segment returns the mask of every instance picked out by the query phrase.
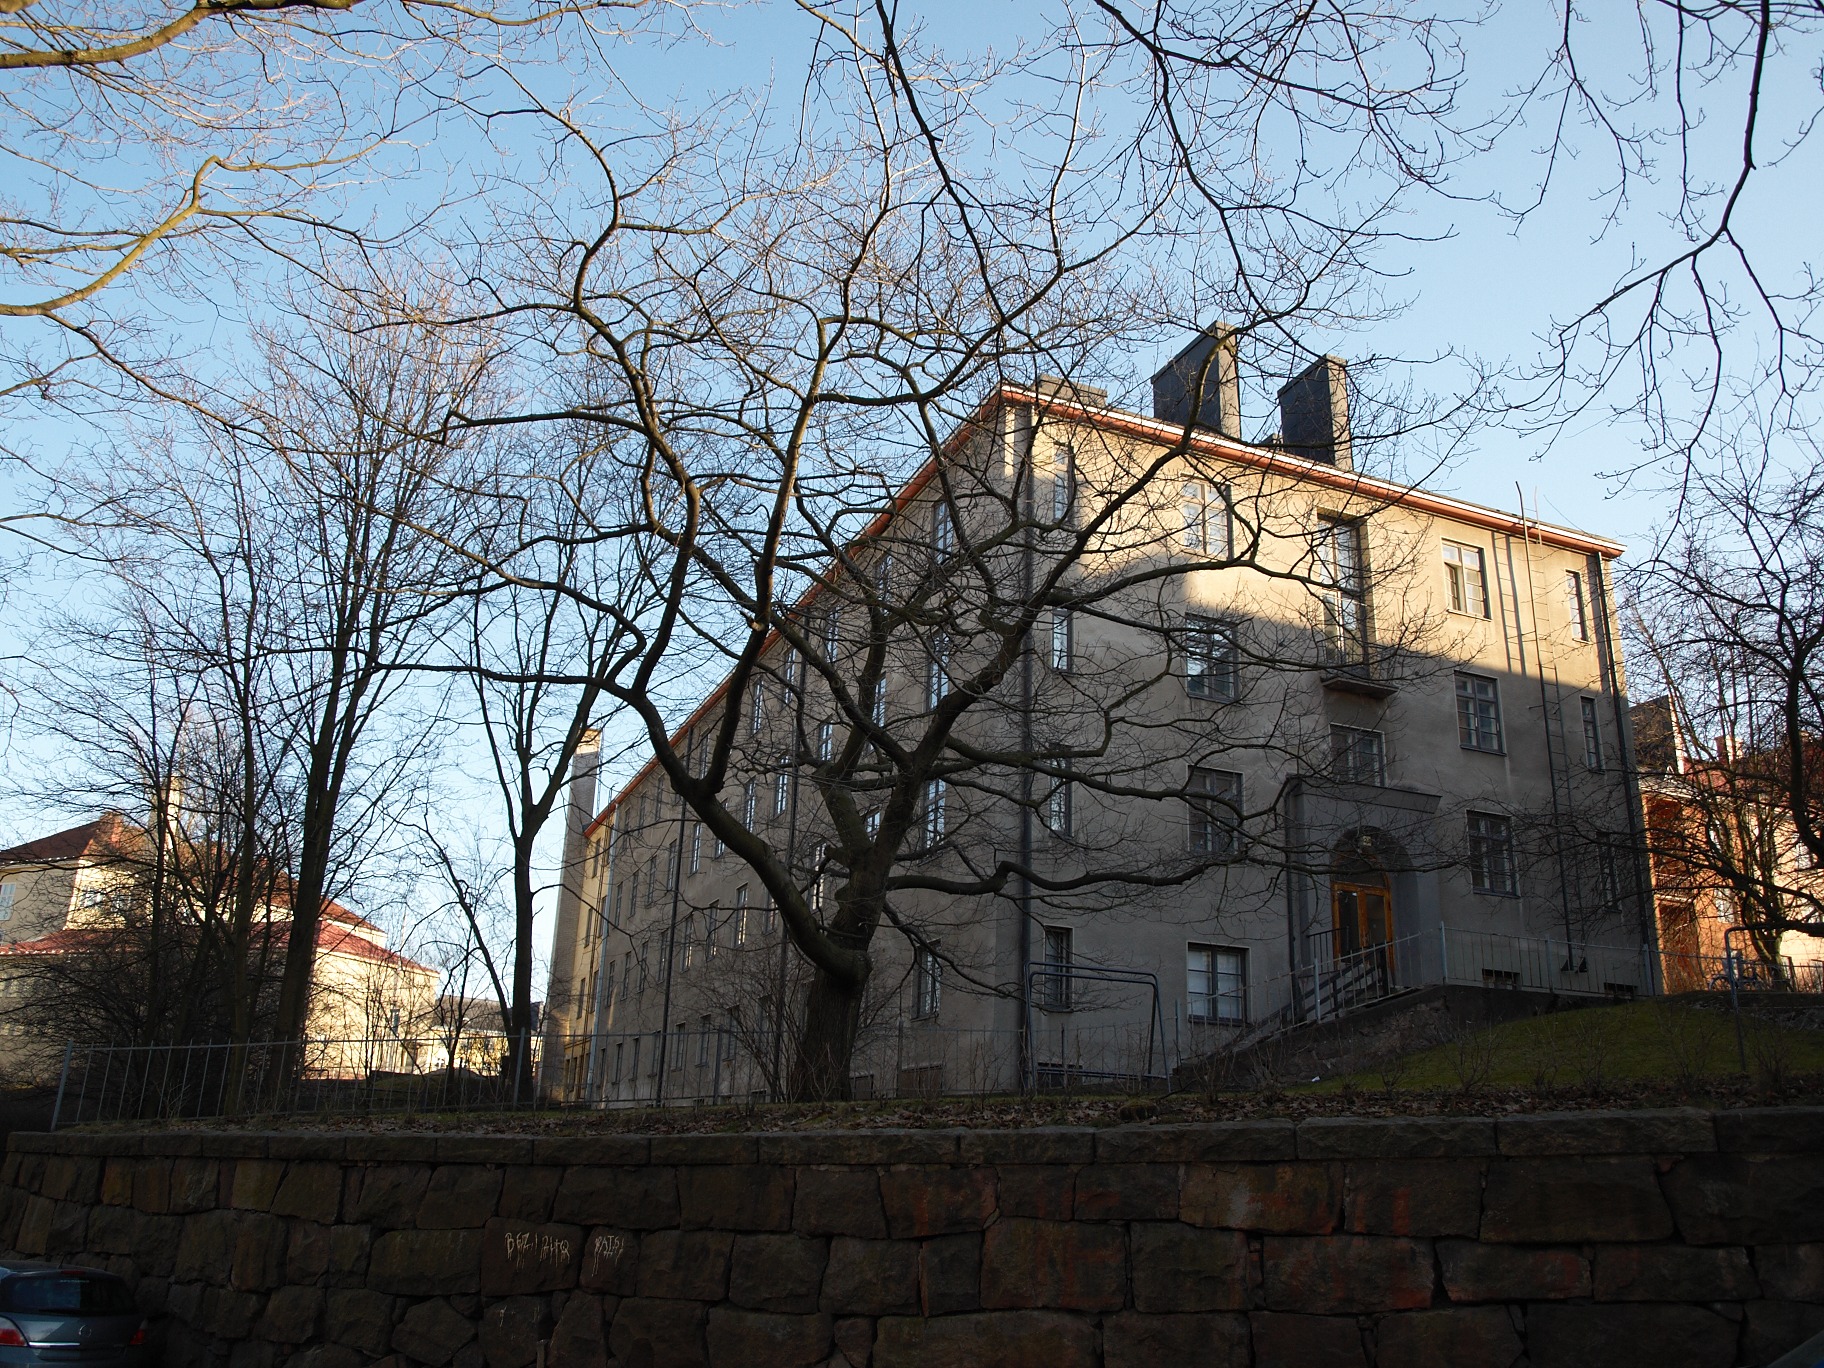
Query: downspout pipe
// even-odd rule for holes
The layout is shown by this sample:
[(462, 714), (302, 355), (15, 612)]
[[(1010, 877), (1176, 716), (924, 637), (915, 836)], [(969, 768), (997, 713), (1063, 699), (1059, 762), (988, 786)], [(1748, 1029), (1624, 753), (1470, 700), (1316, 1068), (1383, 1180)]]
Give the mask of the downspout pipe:
[(602, 837), (607, 843), (608, 856), (601, 903), (594, 914), (600, 920), (600, 932), (596, 943), (598, 967), (591, 1021), (591, 1038), (588, 1074), (585, 1087), (585, 1101), (596, 1102), (603, 1100), (602, 1064), (607, 1046), (604, 1017), (606, 998), (612, 982), (613, 961), (607, 955), (607, 937), (616, 929), (608, 915), (615, 889), (617, 845), (615, 825), (619, 815), (618, 811), (605, 826)]
[(678, 832), (671, 859), (671, 893), (669, 921), (666, 937), (666, 957), (656, 1077), (651, 1105), (656, 1108), (662, 1105), (666, 1081), (668, 1047), (671, 1036), (670, 1015), (676, 954), (676, 935), (681, 902), (682, 876), (682, 858), (688, 815), (688, 806), (680, 794), (679, 803)]
[[(1033, 725), (1034, 673), (1030, 632), (1021, 643), (1020, 682), (1021, 754), (1027, 758), (1022, 774), (1018, 845), (1021, 873), (1019, 881), (1017, 950), (1019, 1007), (1018, 1072), (1023, 1090), (1030, 1091), (1034, 1085), (1030, 967), (1032, 955), (1032, 912), (1033, 890), (1029, 872), (1033, 858), (1034, 836), (1032, 826), (1034, 729)], [(1034, 520), (1036, 516), (1035, 485), (1037, 477), (1036, 448), (1037, 413), (1029, 412), (1024, 457), (1020, 467), (1025, 486), (1019, 501), (1023, 530), (1021, 554), (1021, 602), (1029, 607), (1035, 581)]]

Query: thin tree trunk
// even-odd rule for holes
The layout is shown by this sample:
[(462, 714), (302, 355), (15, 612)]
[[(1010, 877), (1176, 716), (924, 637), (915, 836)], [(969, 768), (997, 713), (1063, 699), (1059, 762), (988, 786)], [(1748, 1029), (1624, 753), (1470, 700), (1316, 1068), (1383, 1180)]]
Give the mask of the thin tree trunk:
[(530, 855), (531, 835), (522, 836), (522, 848), (516, 850), (514, 877), (515, 901), (515, 936), (509, 1019), (509, 1076), (515, 1080), (514, 1104), (527, 1101), (534, 1095), (535, 1087), (529, 1049), (532, 1033), (531, 1010), (534, 908)]

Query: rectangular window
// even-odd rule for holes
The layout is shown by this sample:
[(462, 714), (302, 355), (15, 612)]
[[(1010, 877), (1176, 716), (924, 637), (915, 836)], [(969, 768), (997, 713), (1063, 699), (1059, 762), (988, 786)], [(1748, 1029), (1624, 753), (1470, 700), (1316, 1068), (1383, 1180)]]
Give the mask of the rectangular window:
[(1331, 727), (1332, 774), (1338, 781), (1378, 786), (1385, 785), (1385, 745), (1383, 733), (1377, 730), (1335, 725)]
[(699, 821), (693, 823), (690, 846), (689, 867), (692, 874), (697, 874), (701, 870), (703, 839), (703, 824)]
[(1443, 544), (1443, 556), (1450, 611), (1482, 618), (1489, 617), (1484, 554), (1482, 548), (1448, 541)]
[(931, 657), (927, 665), (926, 708), (935, 709), (949, 690), (949, 673), (950, 641), (947, 633), (937, 632), (931, 640)]
[(827, 762), (833, 757), (834, 722), (825, 721), (818, 724), (816, 732), (816, 757), (819, 762)]
[(1503, 742), (1497, 683), (1494, 678), (1459, 671), (1455, 676), (1455, 684), (1460, 744), (1462, 748), (1497, 753), (1503, 751)]
[(1068, 974), (1072, 964), (1073, 932), (1070, 927), (1044, 927), (1044, 966), (1047, 972), (1041, 976), (1039, 984), (1039, 1006), (1048, 1011), (1066, 1011), (1070, 1009), (1072, 980)]
[(680, 964), (682, 968), (691, 968), (695, 960), (696, 940), (696, 923), (694, 915), (687, 915), (682, 918), (682, 924), (680, 928), (681, 946)]
[(941, 501), (934, 507), (932, 544), (934, 552), (940, 557), (946, 557), (954, 550), (956, 538), (953, 517), (949, 506)]
[(750, 780), (745, 783), (742, 793), (742, 824), (750, 831), (754, 829), (757, 815), (757, 781)]
[(1504, 817), (1486, 814), (1470, 813), (1467, 817), (1468, 852), (1472, 886), (1478, 892), (1512, 896), (1518, 893), (1515, 853), (1511, 821)]
[(821, 625), (822, 648), (826, 662), (833, 662), (837, 657), (840, 645), (840, 613), (837, 607), (832, 606), (823, 615)]
[(1580, 706), (1584, 751), (1584, 762), (1587, 770), (1600, 771), (1604, 768), (1604, 760), (1597, 700), (1586, 696), (1580, 698)]
[(869, 690), (869, 714), (872, 724), (877, 728), (884, 728), (886, 721), (886, 694), (883, 679), (875, 679)]
[(762, 890), (762, 925), (763, 933), (770, 936), (775, 930), (777, 925), (777, 910), (772, 900), (770, 893)]
[(700, 1068), (709, 1066), (711, 1042), (714, 1030), (712, 1020), (709, 1016), (703, 1016), (699, 1023), (699, 1036), (697, 1058), (697, 1064)]
[(621, 1082), (623, 1075), (623, 1070), (625, 1042), (620, 1042), (615, 1045), (614, 1059), (610, 1083), (617, 1085)]
[(941, 1004), (942, 965), (935, 948), (928, 946), (918, 946), (915, 952), (915, 974), (913, 1016), (918, 1019), (929, 1019), (938, 1015)]
[(1185, 674), (1187, 694), (1193, 697), (1212, 699), (1234, 699), (1238, 692), (1240, 661), (1236, 629), (1233, 623), (1202, 616), (1187, 616), (1185, 631)]
[(633, 964), (634, 959), (633, 952), (629, 950), (623, 954), (622, 969), (622, 985), (621, 990), (623, 999), (634, 991)]
[(1061, 526), (1069, 525), (1072, 519), (1076, 496), (1077, 475), (1074, 451), (1068, 444), (1060, 444), (1054, 447), (1051, 476), (1051, 521)]
[(1361, 525), (1357, 521), (1328, 518), (1320, 519), (1315, 544), (1316, 575), (1323, 612), (1323, 663), (1338, 666), (1362, 665), (1366, 660), (1366, 614)]
[(1195, 767), (1190, 770), (1187, 788), (1187, 801), (1190, 812), (1189, 846), (1192, 854), (1217, 858), (1233, 857), (1238, 845), (1242, 800), (1242, 776), (1237, 772)]
[(1565, 577), (1566, 610), (1573, 638), (1579, 641), (1589, 641), (1588, 609), (1582, 574), (1576, 571), (1567, 571)]
[(745, 884), (736, 887), (734, 897), (733, 920), (733, 943), (737, 949), (746, 946), (748, 935), (748, 909), (749, 887)]
[(1180, 504), (1181, 523), (1180, 542), (1185, 550), (1212, 557), (1225, 558), (1231, 554), (1230, 521), (1228, 495), (1225, 487), (1194, 480), (1183, 483)]
[(1600, 906), (1606, 911), (1617, 910), (1620, 904), (1622, 887), (1620, 851), (1612, 838), (1607, 838), (1597, 851), (1597, 861), (1596, 890)]
[(665, 879), (665, 890), (669, 893), (677, 888), (679, 845), (675, 842), (667, 844), (663, 852)]
[(657, 866), (658, 856), (654, 854), (649, 856), (646, 873), (646, 905), (650, 907), (655, 903), (657, 897), (658, 881), (658, 875)]
[(1068, 838), (1073, 834), (1073, 784), (1068, 775), (1068, 762), (1060, 766), (1065, 773), (1054, 780), (1046, 797), (1045, 822), (1048, 829), (1055, 837)]
[(765, 691), (763, 682), (756, 682), (752, 688), (750, 708), (750, 734), (759, 734), (763, 726), (765, 707)]
[(1192, 1022), (1239, 1024), (1246, 1021), (1246, 951), (1238, 949), (1192, 944), (1187, 947), (1187, 1015)]
[(943, 840), (946, 829), (946, 786), (942, 780), (930, 781), (926, 786), (924, 805), (924, 836), (927, 847), (935, 847)]
[(1068, 672), (1073, 668), (1074, 654), (1074, 616), (1071, 610), (1063, 608), (1054, 608), (1051, 613), (1050, 642), (1050, 664), (1053, 671)]
[(703, 911), (704, 927), (705, 958), (713, 958), (718, 954), (720, 929), (717, 907), (713, 904)]
[(785, 814), (789, 805), (791, 773), (791, 757), (788, 752), (780, 757), (775, 772), (773, 788), (773, 813), (775, 817)]

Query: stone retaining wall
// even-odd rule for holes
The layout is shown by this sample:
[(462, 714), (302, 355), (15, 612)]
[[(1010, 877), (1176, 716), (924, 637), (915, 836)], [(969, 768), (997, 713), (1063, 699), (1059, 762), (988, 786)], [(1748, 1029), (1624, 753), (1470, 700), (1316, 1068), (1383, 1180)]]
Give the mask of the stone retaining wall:
[(1824, 1327), (1824, 1109), (1565, 1114), (1504, 1119), (1329, 1120), (1081, 1129), (557, 1138), (279, 1133), (14, 1134), (0, 1177), (0, 1248), (112, 1268), (134, 1279), (146, 1309), (167, 1315), (167, 1363), (349, 1368), (378, 1362), (500, 1368), (811, 1368), (1095, 1368), (1507, 1365), (1690, 1368), (1764, 1363)]

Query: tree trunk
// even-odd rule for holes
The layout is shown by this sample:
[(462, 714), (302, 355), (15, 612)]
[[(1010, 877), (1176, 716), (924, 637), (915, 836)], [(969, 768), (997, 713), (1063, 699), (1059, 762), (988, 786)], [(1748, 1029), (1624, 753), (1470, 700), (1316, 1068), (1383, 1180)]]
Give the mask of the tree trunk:
[(535, 827), (530, 834), (522, 836), (515, 854), (515, 922), (511, 993), (507, 1026), (509, 1035), (507, 1065), (513, 1091), (512, 1102), (518, 1106), (532, 1101), (536, 1095), (530, 1047), (532, 1036), (532, 945), (535, 911), (531, 864), (531, 843), (537, 832)]
[(851, 1065), (859, 1029), (866, 979), (857, 982), (817, 969), (808, 993), (804, 1022), (799, 1036), (791, 1089), (794, 1101), (833, 1101), (850, 1099)]

